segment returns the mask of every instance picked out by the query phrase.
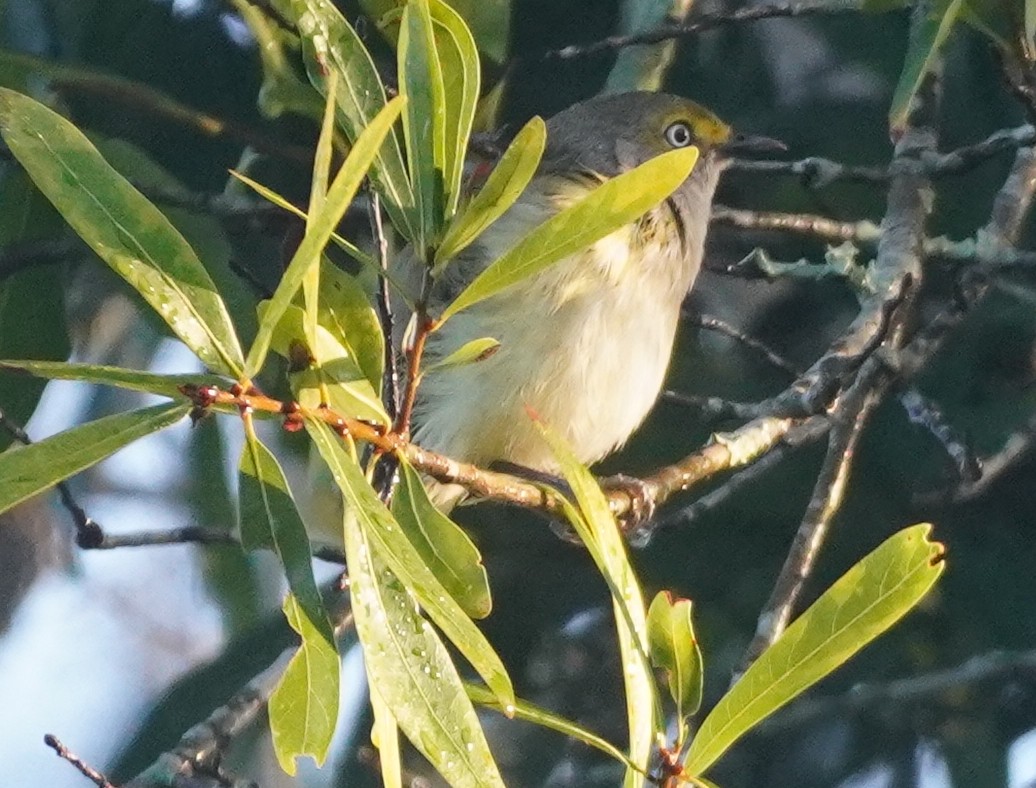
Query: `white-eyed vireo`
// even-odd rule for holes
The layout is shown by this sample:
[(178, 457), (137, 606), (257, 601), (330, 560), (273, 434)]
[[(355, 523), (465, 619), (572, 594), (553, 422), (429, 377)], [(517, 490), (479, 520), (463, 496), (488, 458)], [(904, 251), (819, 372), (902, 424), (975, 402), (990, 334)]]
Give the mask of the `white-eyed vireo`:
[[(527, 415), (527, 405), (564, 436), (582, 461), (592, 464), (622, 445), (645, 417), (659, 394), (672, 351), (681, 305), (699, 273), (714, 191), (728, 155), (735, 150), (759, 150), (777, 146), (772, 140), (734, 134), (727, 124), (694, 102), (674, 95), (635, 92), (592, 98), (562, 111), (547, 122), (547, 147), (538, 171), (516, 203), (450, 264), (432, 292), (428, 311), (434, 315), (480, 272), (541, 223), (600, 183), (675, 147), (699, 146), (700, 158), (685, 182), (668, 198), (637, 221), (500, 294), (454, 316), (430, 337), (425, 358), (426, 368), (472, 340), (489, 336), (499, 341), (499, 351), (481, 362), (431, 371), (422, 382), (416, 401), (414, 440), (423, 447), (483, 467), (499, 460), (546, 473), (556, 470), (551, 452)], [(462, 493), (458, 489), (438, 488), (434, 498), (447, 507)]]

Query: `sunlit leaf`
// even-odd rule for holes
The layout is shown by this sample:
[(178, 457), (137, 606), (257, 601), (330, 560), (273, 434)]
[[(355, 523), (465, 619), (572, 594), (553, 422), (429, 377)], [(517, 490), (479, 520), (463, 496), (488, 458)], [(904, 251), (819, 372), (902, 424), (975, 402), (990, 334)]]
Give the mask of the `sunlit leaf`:
[(471, 702), (465, 694), (458, 674), (443, 643), (434, 630), (421, 616), (409, 592), (388, 567), (375, 536), (376, 529), (362, 523), (362, 514), (347, 507), (345, 519), (345, 545), (357, 632), (363, 645), (365, 665), (372, 685), (391, 711), (403, 732), (452, 786), (495, 787), (503, 784)]
[(503, 707), (492, 693), (484, 687), (465, 682), (464, 687), (470, 699), (480, 705), (492, 708), (516, 719), (527, 721), (558, 732), (596, 749), (621, 763), (629, 769), (634, 770), (642, 769), (628, 759), (622, 751), (600, 736), (565, 718), (524, 700), (516, 699), (514, 705), (508, 708)]
[(456, 211), (461, 193), (465, 158), (480, 91), (480, 67), (477, 48), (471, 33), (461, 16), (442, 0), (429, 0), (429, 10), (433, 25), (433, 34), (440, 63), (443, 83), (444, 125), (444, 151), (443, 174), (446, 203), (443, 217), (447, 219)]
[(270, 700), (270, 720), (275, 752), (283, 770), (294, 775), (296, 757), (311, 755), (320, 765), (327, 756), (337, 719), (339, 692), (339, 660), (332, 629), (314, 578), (309, 540), (283, 471), (273, 454), (248, 429), (239, 467), (240, 523), (242, 543), (249, 548), (268, 547), (276, 552), (285, 571), (291, 593), (284, 602), (284, 611), (289, 623), (302, 638), (302, 644), (283, 674)]
[(962, 8), (963, 0), (941, 0), (932, 5), (921, 24), (916, 26), (910, 40), (903, 67), (897, 86), (894, 92), (889, 114), (890, 128), (894, 135), (900, 133), (908, 121), (911, 104), (925, 77), (935, 63), (942, 46), (955, 24)]
[[(404, 531), (364, 477), (357, 463), (348, 455), (341, 442), (324, 423), (307, 421), (306, 427), (324, 461), (328, 464), (336, 483), (345, 495), (346, 509), (355, 516), (362, 532), (392, 573), (414, 596), (422, 608), (471, 664), (491, 689), (507, 704), (513, 700), (513, 688), (502, 662), (489, 643), (427, 565)], [(407, 731), (398, 709), (393, 705), (401, 726)]]
[(223, 386), (227, 384), (227, 380), (218, 376), (199, 373), (195, 374), (159, 374), (108, 366), (63, 362), (2, 359), (0, 363), (0, 370), (31, 375), (41, 378), (80, 381), (101, 385), (107, 385), (134, 391), (146, 392), (174, 398), (183, 396), (179, 387), (186, 385), (214, 385)]
[(304, 611), (294, 595), (288, 594), (282, 608), (290, 625), (301, 637), (301, 645), (290, 661), (269, 699), (269, 713), (273, 747), (280, 766), (289, 775), (295, 775), (297, 759), (306, 756), (312, 757), (318, 766), (323, 764), (330, 748), (338, 716), (339, 697), (340, 663), (333, 637), (328, 637), (329, 622), (326, 617), (316, 618)]
[(385, 788), (403, 788), (403, 783), (398, 724), (387, 704), (382, 699), (375, 683), (376, 679), (368, 679), (370, 690), (369, 695), (374, 718), (371, 736), (372, 743), (378, 750), (380, 775)]
[(537, 116), (531, 119), (515, 137), (481, 188), (471, 201), (451, 223), (438, 250), (436, 258), (437, 264), (444, 263), (475, 241), (480, 234), (514, 204), (535, 173), (543, 153), (546, 139), (546, 126), (543, 120)]
[(319, 323), (348, 351), (370, 383), (374, 391), (380, 395), (385, 357), (385, 340), (378, 317), (371, 304), (369, 296), (355, 278), (337, 268), (325, 258), (321, 275)]
[(446, 143), (446, 110), (442, 67), (438, 55), (429, 8), (429, 0), (412, 0), (404, 8), (398, 43), (398, 69), (400, 77), (400, 95), (407, 99), (407, 109), (403, 116), (403, 123), (410, 177), (418, 207), (420, 233), (414, 243), (422, 254), (437, 241), (444, 214), (445, 201)]
[[(358, 365), (357, 360), (323, 325), (317, 325), (316, 342), (311, 348), (304, 340), (304, 313), (299, 307), (292, 305), (286, 309), (271, 338), (271, 347), (280, 355), (289, 360), (289, 378), (294, 392), (300, 404), (306, 407), (315, 407), (326, 404), (339, 414), (386, 424), (390, 421), (377, 392)], [(264, 317), (268, 309), (268, 301), (259, 304), (259, 314)], [(300, 352), (304, 357), (304, 364), (296, 369)], [(329, 401), (322, 402), (325, 392)]]
[[(625, 543), (605, 496), (594, 478), (559, 436), (545, 425), (537, 421), (538, 430), (548, 443), (566, 481), (570, 486), (578, 504), (578, 512), (570, 513), (572, 524), (582, 533), (578, 519), (583, 518), (588, 533), (584, 540), (612, 592), (614, 612), (622, 661), (629, 735), (630, 760), (646, 769), (651, 757), (657, 721), (660, 717), (653, 678), (648, 661), (647, 620), (643, 595), (630, 562)], [(636, 770), (627, 769), (624, 780), (625, 788), (640, 788), (644, 779)]]
[[(322, 93), (325, 89), (327, 68), (336, 69), (342, 82), (337, 92), (338, 122), (354, 145), (359, 136), (386, 104), (386, 93), (377, 69), (367, 49), (360, 38), (331, 0), (276, 0), (275, 7), (296, 24), (301, 34), (306, 67), (310, 80)], [(408, 238), (414, 239), (417, 227), (413, 214), (415, 202), (398, 138), (390, 131), (375, 159), (372, 176), (395, 226)]]
[(0, 88), (0, 130), (10, 149), (38, 187), (89, 246), (151, 305), (170, 327), (211, 369), (238, 376), (243, 365), (240, 347), (224, 303), (194, 252), (165, 216), (101, 157), (97, 150), (82, 133), (60, 115), (26, 96)]
[(302, 241), (289, 264), (262, 320), (245, 364), (245, 378), (251, 378), (260, 369), (267, 353), (274, 329), (295, 296), (309, 267), (318, 264), (322, 250), (351, 202), (379, 148), (403, 107), (403, 99), (397, 96), (360, 135), (346, 160), (332, 182), (325, 202), (318, 216), (312, 217)]
[(652, 664), (665, 671), (670, 694), (677, 706), (678, 717), (682, 720), (697, 711), (701, 703), (703, 687), (703, 664), (702, 655), (693, 629), (691, 600), (685, 599), (674, 599), (666, 590), (657, 594), (650, 606), (647, 619), (649, 652)]
[(133, 441), (172, 425), (182, 419), (192, 407), (188, 404), (173, 402), (113, 415), (79, 426), (27, 446), (10, 448), (0, 455), (0, 514), (25, 500), (52, 487), (59, 482), (95, 464)]
[(489, 337), (483, 337), (466, 343), (443, 359), (430, 366), (425, 370), (424, 374), (448, 368), (467, 365), (480, 362), (492, 356), (500, 346), (500, 341)]
[(664, 153), (633, 169), (608, 180), (577, 202), (543, 223), (481, 273), (445, 310), (441, 317), (442, 322), (460, 311), (497, 294), (520, 281), (541, 271), (569, 255), (582, 250), (635, 220), (671, 194), (689, 175), (698, 157), (698, 149), (690, 147)]
[(904, 616), (926, 595), (945, 568), (943, 545), (929, 540), (931, 525), (921, 524), (899, 531), (849, 570), (788, 628), (775, 644), (765, 651), (714, 708), (701, 725), (688, 754), (686, 768), (692, 775), (704, 772), (745, 732), (829, 673)]
[(438, 510), (430, 500), (418, 473), (406, 462), (402, 460), (400, 482), (393, 495), (391, 511), (428, 567), (468, 615), (474, 618), (485, 618), (491, 611), (491, 596), (485, 569), (481, 562), (481, 555), (466, 533), (456, 524)]

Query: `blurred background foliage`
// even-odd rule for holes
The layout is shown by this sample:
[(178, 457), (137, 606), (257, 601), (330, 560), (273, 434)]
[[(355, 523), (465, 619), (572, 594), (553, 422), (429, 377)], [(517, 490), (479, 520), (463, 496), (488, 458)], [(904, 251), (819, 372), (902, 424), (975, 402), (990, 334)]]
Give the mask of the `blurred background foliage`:
[[(11, 698), (0, 732), (0, 783), (13, 786), (82, 784), (81, 778), (42, 747), (42, 734), (52, 731), (118, 782), (135, 774), (274, 658), (290, 637), (279, 615), (280, 580), (270, 562), (226, 547), (154, 547), (148, 559), (77, 552), (65, 514), (47, 499), (0, 518), (0, 697)], [(300, 225), (269, 209), (231, 210), (228, 168), (241, 167), (297, 202), (304, 203), (315, 124), (301, 117), (265, 118), (256, 107), (262, 76), (256, 44), (229, 0), (0, 0), (0, 84), (29, 92), (58, 108), (91, 134), (111, 161), (165, 209), (211, 269), (245, 338), (254, 330), (253, 300), (274, 286)], [(810, 600), (873, 546), (905, 524), (930, 518), (950, 554), (949, 570), (926, 605), (811, 693), (824, 696), (949, 667), (990, 651), (1036, 649), (1036, 458), (1026, 456), (975, 500), (953, 502), (954, 472), (942, 449), (890, 399), (865, 434), (847, 498), (811, 583)], [(844, 14), (724, 26), (680, 40), (664, 88), (696, 98), (741, 129), (783, 139), (793, 157), (824, 156), (860, 165), (888, 161), (887, 111), (906, 47), (907, 11)], [(812, 719), (779, 716), (735, 748), (712, 776), (722, 786), (1023, 786), (1036, 779), (1036, 678), (1031, 671), (906, 702), (891, 700), (858, 712), (839, 708)], [(621, 686), (604, 586), (584, 551), (557, 539), (545, 522), (524, 512), (486, 505), (462, 512), (488, 564), (497, 608), (483, 626), (511, 669), (519, 694), (621, 741)], [(0, 161), (0, 357), (65, 358), (143, 368), (189, 364), (119, 280), (98, 265), (8, 159)], [(706, 706), (721, 694), (748, 641), (807, 501), (823, 450), (801, 449), (724, 505), (685, 522), (680, 511), (701, 489), (659, 513), (670, 524), (634, 556), (649, 593), (663, 587), (694, 600), (707, 665)], [(497, 0), (455, 4), (475, 20), (489, 87), (506, 74), (497, 126), (514, 131), (532, 114), (548, 115), (602, 89), (616, 56), (609, 52), (565, 60), (542, 58), (545, 51), (614, 34), (628, 10), (620, 0)], [(1031, 281), (1003, 284), (959, 329), (920, 383), (981, 455), (995, 452), (1033, 417), (1036, 319)], [(223, 468), (233, 436), (209, 423), (124, 463), (105, 463), (73, 481), (89, 512), (112, 531), (197, 524), (231, 528), (235, 518)], [(806, 367), (855, 314), (855, 296), (843, 282), (751, 282), (706, 272), (690, 298), (691, 307), (726, 319)], [(960, 25), (947, 45), (939, 148), (947, 150), (1026, 120), (1006, 88), (988, 40)], [(680, 336), (668, 386), (676, 391), (749, 400), (778, 392), (789, 377), (729, 338), (686, 328)], [(585, 748), (530, 726), (486, 717), (491, 739), (512, 785), (613, 785), (617, 773)], [(725, 205), (879, 220), (885, 206), (882, 189), (844, 182), (813, 190), (786, 176), (730, 173), (717, 199)], [(0, 409), (39, 436), (125, 407), (126, 394), (59, 385), (36, 407), (43, 385), (4, 375), (0, 380)], [(235, 745), (231, 760), (261, 785), (378, 785), (377, 774), (360, 756), (370, 723), (355, 702), (351, 724), (331, 767), (291, 780), (278, 772), (260, 731)], [(725, 424), (707, 423), (674, 403), (661, 402), (627, 448), (602, 469), (635, 474), (687, 454)], [(930, 232), (965, 239), (983, 225), (1010, 163), (1009, 153), (941, 182)], [(762, 244), (778, 260), (823, 259), (820, 242), (717, 226), (710, 237), (709, 267), (722, 268)], [(57, 583), (73, 596), (61, 608), (43, 604)], [(351, 20), (386, 3), (343, 3)], [(97, 623), (97, 606), (123, 621), (121, 630)], [(693, 12), (727, 10), (726, 4), (701, 0)], [(276, 438), (297, 456), (302, 475), (301, 441)], [(117, 638), (130, 628), (146, 634), (129, 645)], [(126, 648), (133, 666), (102, 655)]]

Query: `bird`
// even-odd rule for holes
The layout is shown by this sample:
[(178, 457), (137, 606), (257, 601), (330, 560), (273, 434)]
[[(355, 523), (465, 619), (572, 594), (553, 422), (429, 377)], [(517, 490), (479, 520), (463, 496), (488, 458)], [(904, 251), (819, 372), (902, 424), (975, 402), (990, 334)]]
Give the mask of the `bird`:
[[(559, 470), (555, 458), (528, 414), (529, 409), (563, 437), (581, 463), (592, 464), (620, 448), (646, 417), (659, 396), (672, 355), (681, 308), (700, 271), (713, 199), (721, 173), (735, 152), (779, 149), (776, 140), (739, 134), (708, 109), (685, 97), (644, 91), (594, 97), (567, 108), (546, 121), (546, 148), (536, 173), (516, 202), (451, 263), (429, 289), (427, 313), (435, 316), (484, 269), (544, 221), (588, 194), (595, 186), (670, 150), (697, 145), (701, 154), (689, 177), (666, 199), (637, 220), (500, 293), (454, 315), (427, 339), (423, 368), (427, 369), (414, 400), (413, 441), (424, 448), (483, 468), (497, 464), (549, 475)], [(436, 368), (436, 364), (472, 340), (489, 337), (498, 341), (497, 351), (477, 363)], [(446, 511), (465, 496), (458, 486), (431, 484), (432, 499)], [(414, 260), (408, 259), (410, 281), (414, 278)]]

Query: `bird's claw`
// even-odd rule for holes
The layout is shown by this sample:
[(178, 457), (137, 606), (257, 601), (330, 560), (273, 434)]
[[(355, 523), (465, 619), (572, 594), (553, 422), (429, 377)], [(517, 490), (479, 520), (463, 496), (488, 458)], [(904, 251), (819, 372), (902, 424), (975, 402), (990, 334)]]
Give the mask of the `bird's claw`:
[(636, 546), (644, 546), (650, 537), (650, 528), (648, 527), (656, 509), (654, 494), (650, 484), (638, 478), (621, 474), (617, 474), (601, 480), (602, 488), (606, 491), (616, 491), (625, 494), (629, 500), (629, 507), (618, 519), (623, 532), (630, 544)]

